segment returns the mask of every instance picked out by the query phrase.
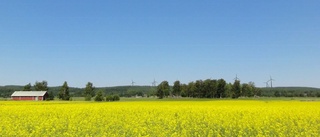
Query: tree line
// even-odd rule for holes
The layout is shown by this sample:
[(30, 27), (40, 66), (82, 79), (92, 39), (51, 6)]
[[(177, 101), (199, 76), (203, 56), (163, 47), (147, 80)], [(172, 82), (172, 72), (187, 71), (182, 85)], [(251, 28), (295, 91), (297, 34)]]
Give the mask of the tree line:
[(296, 87), (283, 87), (263, 88), (259, 88), (255, 87), (253, 82), (245, 83), (240, 84), (240, 81), (235, 81), (232, 83), (228, 83), (222, 79), (208, 79), (204, 80), (199, 80), (190, 82), (186, 84), (182, 83), (178, 80), (171, 84), (171, 85), (166, 81), (161, 82), (158, 86), (127, 86), (107, 87), (103, 87), (95, 88), (91, 82), (88, 82), (84, 88), (69, 87), (67, 82), (64, 82), (61, 86), (53, 87), (48, 87), (48, 81), (35, 82), (33, 85), (30, 83), (24, 86), (0, 86), (0, 98), (10, 98), (11, 94), (15, 91), (25, 90), (26, 91), (36, 90), (41, 91), (41, 90), (48, 91), (51, 100), (55, 97), (61, 100), (72, 100), (72, 97), (83, 97), (87, 100), (95, 99), (99, 92), (103, 93), (102, 94), (103, 100), (108, 101), (112, 101), (117, 99), (117, 97), (134, 97), (138, 96), (143, 97), (157, 96), (161, 98), (172, 96), (173, 97), (183, 97), (206, 98), (235, 98), (243, 96), (244, 97), (260, 96), (269, 97), (320, 97), (320, 88)]
[(198, 80), (190, 82), (187, 84), (183, 84), (178, 80), (174, 82), (172, 88), (170, 86), (168, 82), (169, 81), (162, 81), (157, 87), (157, 91), (156, 95), (161, 99), (165, 97), (170, 97), (168, 96), (177, 97), (183, 97), (204, 98), (232, 98), (247, 97), (260, 96), (262, 91), (258, 88), (256, 88), (254, 83), (252, 82), (240, 84), (240, 80), (235, 80), (233, 84), (232, 83), (228, 83), (223, 79), (207, 79), (205, 80)]
[[(116, 101), (120, 100), (120, 97), (117, 95), (109, 95), (105, 97), (103, 91), (101, 90), (98, 91), (96, 96), (95, 92), (95, 88), (91, 82), (88, 82), (86, 85), (85, 89), (84, 87), (83, 95), (85, 99), (85, 101), (91, 101), (91, 100), (93, 97), (95, 101)], [(58, 95), (57, 94), (58, 99), (63, 100), (70, 100), (72, 99), (70, 95), (68, 83), (67, 84), (66, 80), (60, 88)], [(47, 90), (49, 89), (47, 85), (48, 85), (47, 81), (43, 81), (41, 82), (36, 82), (33, 86), (36, 92), (37, 91), (48, 91), (49, 98), (47, 99), (52, 100), (54, 99), (54, 95), (52, 92)], [(23, 91), (31, 91), (33, 90), (30, 82), (29, 84), (25, 85), (23, 89)]]
[[(105, 98), (108, 96), (108, 97), (112, 96), (129, 97), (143, 96), (144, 97), (154, 96), (154, 95), (156, 91), (155, 87), (147, 86), (117, 86), (113, 87), (96, 87), (94, 88), (94, 92), (96, 93), (101, 90)], [(64, 87), (69, 84), (68, 83), (64, 84), (64, 82), (61, 86), (47, 87), (48, 90), (47, 90), (49, 94), (54, 96), (56, 98), (61, 98), (61, 92), (67, 92), (65, 99), (65, 100), (70, 99), (72, 99), (72, 97), (85, 97), (84, 92), (85, 88), (71, 87), (68, 86), (67, 89), (61, 88)], [(34, 84), (29, 83), (29, 84), (23, 86), (13, 85), (4, 86), (0, 86), (0, 98), (10, 98), (12, 93), (15, 91), (27, 90), (28, 91), (35, 91), (35, 89)]]
[(320, 97), (320, 90), (318, 88), (314, 88), (298, 87), (278, 87), (274, 88), (262, 88), (261, 90), (263, 95), (267, 97)]

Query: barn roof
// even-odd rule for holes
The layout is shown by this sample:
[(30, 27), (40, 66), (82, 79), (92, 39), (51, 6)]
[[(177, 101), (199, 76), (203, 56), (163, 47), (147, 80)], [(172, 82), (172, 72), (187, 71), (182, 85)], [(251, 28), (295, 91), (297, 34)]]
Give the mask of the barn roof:
[(16, 91), (10, 96), (44, 96), (47, 92), (48, 91)]

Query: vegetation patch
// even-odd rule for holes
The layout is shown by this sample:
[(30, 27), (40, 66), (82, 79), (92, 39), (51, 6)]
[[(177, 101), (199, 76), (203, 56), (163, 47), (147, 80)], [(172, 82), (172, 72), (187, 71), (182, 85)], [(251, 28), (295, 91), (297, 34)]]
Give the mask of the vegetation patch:
[(0, 126), (0, 134), (6, 136), (88, 136), (320, 136), (320, 116), (320, 102), (280, 101), (231, 100), (199, 101), (161, 101), (156, 101), (116, 102), (112, 103), (104, 102), (100, 103), (80, 101), (75, 102), (57, 101), (45, 102), (4, 101), (0, 102), (0, 119), (2, 123)]

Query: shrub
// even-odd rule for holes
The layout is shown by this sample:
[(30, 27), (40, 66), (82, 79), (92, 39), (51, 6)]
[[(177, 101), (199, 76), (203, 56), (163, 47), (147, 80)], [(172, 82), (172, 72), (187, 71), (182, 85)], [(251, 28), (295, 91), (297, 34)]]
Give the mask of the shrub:
[(113, 101), (119, 101), (120, 99), (119, 95), (114, 95), (113, 97)]
[(87, 95), (85, 98), (85, 101), (91, 101), (91, 97), (92, 99), (91, 95)]
[(119, 101), (120, 99), (119, 95), (109, 95), (107, 96), (106, 97), (106, 101), (110, 101), (108, 102), (115, 101)]
[(94, 100), (97, 101), (104, 101), (103, 92), (101, 91), (99, 91), (95, 97)]
[(113, 101), (113, 96), (112, 95), (108, 95), (107, 97), (106, 95), (106, 101)]

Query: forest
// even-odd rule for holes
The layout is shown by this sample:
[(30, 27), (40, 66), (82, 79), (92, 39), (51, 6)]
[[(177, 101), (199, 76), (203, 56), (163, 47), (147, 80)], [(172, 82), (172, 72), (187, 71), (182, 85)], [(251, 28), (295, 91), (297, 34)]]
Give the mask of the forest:
[[(96, 92), (101, 92), (104, 96), (111, 95), (117, 95), (121, 97), (144, 97), (157, 96), (158, 98), (171, 97), (180, 97), (203, 98), (228, 98), (251, 97), (316, 97), (320, 97), (320, 88), (300, 87), (270, 87), (266, 88), (256, 87), (253, 82), (246, 83), (242, 83), (241, 84), (239, 80), (235, 80), (234, 83), (228, 83), (223, 79), (215, 80), (217, 79), (208, 79), (204, 80), (198, 80), (190, 82), (186, 84), (181, 83), (178, 80), (171, 84), (166, 81), (162, 81), (159, 85), (151, 86), (126, 86), (104, 87), (94, 87), (92, 83), (88, 82), (92, 87), (92, 91), (91, 96), (94, 97)], [(47, 87), (48, 81), (44, 81), (40, 82), (36, 82), (32, 86), (31, 83), (24, 86), (14, 86), (16, 85), (8, 86), (0, 86), (0, 98), (10, 98), (11, 94), (15, 91), (19, 91), (26, 90), (24, 91), (39, 90), (47, 90), (49, 94), (54, 97), (61, 99), (63, 99), (63, 95), (59, 95), (67, 91), (68, 93), (68, 99), (74, 97), (84, 97), (86, 96), (85, 92), (86, 88), (68, 87), (66, 82), (61, 86), (51, 87)]]

